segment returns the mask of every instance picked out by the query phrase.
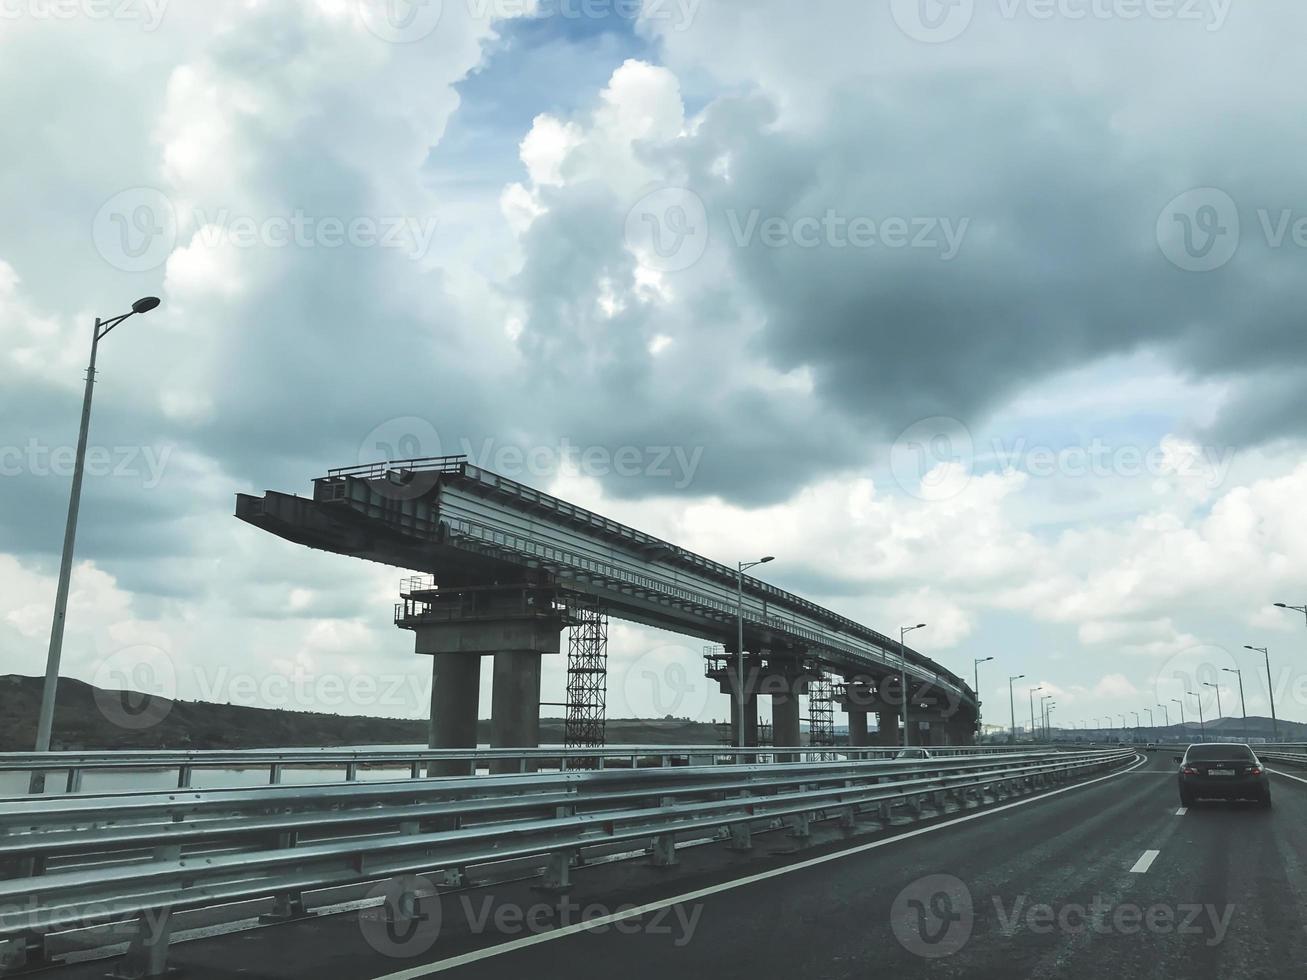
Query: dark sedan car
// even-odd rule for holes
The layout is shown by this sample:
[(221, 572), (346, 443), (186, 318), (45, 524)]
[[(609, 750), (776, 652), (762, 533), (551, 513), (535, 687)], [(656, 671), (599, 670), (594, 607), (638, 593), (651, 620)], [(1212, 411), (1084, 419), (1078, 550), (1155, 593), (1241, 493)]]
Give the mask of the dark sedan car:
[(1271, 806), (1271, 794), (1268, 775), (1253, 751), (1248, 745), (1239, 743), (1205, 743), (1190, 745), (1183, 757), (1175, 756), (1180, 765), (1178, 784), (1182, 806), (1192, 806), (1197, 800), (1208, 798), (1253, 800), (1266, 809)]

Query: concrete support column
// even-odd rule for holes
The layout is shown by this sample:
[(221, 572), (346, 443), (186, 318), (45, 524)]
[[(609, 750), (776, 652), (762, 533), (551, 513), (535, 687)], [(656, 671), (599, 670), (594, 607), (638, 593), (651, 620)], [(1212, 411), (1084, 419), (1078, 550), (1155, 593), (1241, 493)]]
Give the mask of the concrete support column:
[[(474, 654), (445, 654), (432, 657), (431, 709), (429, 731), (429, 747), (435, 749), (476, 748), (481, 656)], [(473, 774), (473, 762), (433, 762), (428, 767), (428, 776), (466, 775)]]
[[(797, 693), (772, 695), (773, 746), (786, 747), (798, 746), (801, 740), (800, 719), (800, 705)], [(777, 761), (797, 761), (797, 755), (793, 753), (779, 753)]]
[[(497, 652), (493, 659), (491, 729), (490, 744), (492, 748), (521, 748), (538, 747), (540, 722), (541, 654), (534, 651), (514, 651)], [(518, 772), (522, 767), (515, 761), (492, 763), (491, 772)], [(529, 764), (527, 770), (535, 768)]]
[(849, 743), (851, 747), (865, 746), (869, 745), (867, 711), (849, 710), (847, 716), (847, 722), (849, 734)]
[[(744, 708), (745, 712), (744, 721), (745, 747), (754, 747), (758, 746), (757, 703), (757, 698), (756, 694), (746, 691), (744, 701)], [(735, 692), (730, 690), (731, 730), (731, 743), (735, 744), (739, 727), (739, 702)]]
[(877, 713), (879, 729), (877, 740), (877, 744), (881, 746), (896, 746), (900, 744), (899, 724), (900, 714), (898, 707), (893, 705), (882, 705), (877, 707)]

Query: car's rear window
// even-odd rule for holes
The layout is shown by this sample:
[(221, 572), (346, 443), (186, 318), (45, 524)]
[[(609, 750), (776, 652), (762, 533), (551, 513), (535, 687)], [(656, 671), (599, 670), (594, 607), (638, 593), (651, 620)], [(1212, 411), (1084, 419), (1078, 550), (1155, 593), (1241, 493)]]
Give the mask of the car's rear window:
[(1252, 760), (1254, 756), (1250, 748), (1240, 745), (1214, 745), (1208, 746), (1191, 747), (1188, 751), (1186, 757), (1187, 761), (1215, 761), (1238, 760)]

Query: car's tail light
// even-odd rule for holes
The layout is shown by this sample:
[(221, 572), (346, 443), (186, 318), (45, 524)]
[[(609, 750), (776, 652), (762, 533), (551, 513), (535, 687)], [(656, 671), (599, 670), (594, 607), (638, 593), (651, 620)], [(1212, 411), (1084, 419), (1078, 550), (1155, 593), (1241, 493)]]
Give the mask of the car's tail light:
[(1186, 775), (1199, 775), (1199, 771), (1195, 768), (1191, 766), (1184, 766), (1182, 772)]
[(1253, 766), (1247, 771), (1252, 775), (1260, 775), (1264, 772), (1260, 766)]

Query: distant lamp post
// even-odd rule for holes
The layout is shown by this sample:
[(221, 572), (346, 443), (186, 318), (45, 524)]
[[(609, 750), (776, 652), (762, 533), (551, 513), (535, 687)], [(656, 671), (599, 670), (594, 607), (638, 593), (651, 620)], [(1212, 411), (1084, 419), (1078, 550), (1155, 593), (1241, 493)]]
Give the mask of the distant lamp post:
[(1248, 736), (1248, 726), (1241, 670), (1236, 668), (1221, 668), (1225, 672), (1231, 672), (1236, 673), (1238, 679), (1241, 707), (1243, 734), (1244, 739), (1247, 740)]
[(1025, 678), (1023, 673), (1018, 675), (1010, 675), (1009, 680), (1010, 722), (1010, 742), (1014, 745), (1016, 740), (1015, 729), (1015, 717), (1014, 704), (1013, 683), (1015, 680)]
[(1170, 725), (1169, 720), (1169, 708), (1166, 704), (1159, 703), (1157, 707), (1164, 711), (1164, 727), (1169, 730)]
[(1155, 719), (1152, 710), (1147, 706), (1144, 710), (1148, 714), (1150, 722), (1149, 727), (1154, 730), (1154, 736), (1156, 735), (1155, 728), (1156, 730)]
[(98, 345), (114, 328), (133, 315), (146, 313), (158, 307), (161, 301), (156, 297), (145, 297), (136, 301), (129, 312), (109, 319), (96, 318), (86, 376), (78, 442), (60, 566), (35, 745), (35, 752), (49, 751), (51, 739), (64, 631), (89, 429)]
[[(1279, 742), (1278, 727), (1278, 722), (1275, 709), (1274, 690), (1269, 662), (1268, 648), (1245, 645), (1245, 649), (1263, 653), (1265, 660), (1265, 664), (1273, 728), (1274, 741)], [(1287, 608), (1299, 609), (1301, 607), (1288, 607), (1277, 603), (1277, 605)]]
[(1171, 701), (1178, 704), (1180, 706), (1181, 716), (1181, 733), (1182, 739), (1187, 739), (1187, 724), (1185, 720), (1184, 707), (1183, 701), (1177, 698), (1172, 698)]
[(1218, 684), (1211, 682), (1202, 682), (1204, 686), (1212, 687), (1216, 691), (1216, 695), (1218, 707), (1218, 718), (1216, 722), (1218, 728), (1224, 717), (1221, 705), (1220, 689)]
[(910, 737), (909, 716), (909, 696), (906, 675), (906, 658), (905, 637), (908, 632), (927, 627), (925, 623), (920, 623), (915, 625), (900, 628), (900, 674), (903, 716), (903, 746), (911, 745)]
[(737, 563), (737, 674), (736, 678), (737, 720), (737, 745), (742, 751), (745, 747), (745, 710), (746, 706), (745, 691), (743, 602), (743, 573), (750, 568), (773, 561), (775, 556), (766, 556), (757, 560)]
[(1043, 690), (1042, 685), (1029, 688), (1030, 711), (1031, 725), (1030, 723), (1031, 740), (1034, 741), (1036, 729), (1035, 720), (1035, 716), (1033, 700), (1033, 693)]
[(1197, 702), (1200, 716), (1200, 740), (1205, 742), (1205, 722), (1203, 717), (1201, 699), (1197, 693), (1185, 691), (1187, 695), (1195, 698)]

